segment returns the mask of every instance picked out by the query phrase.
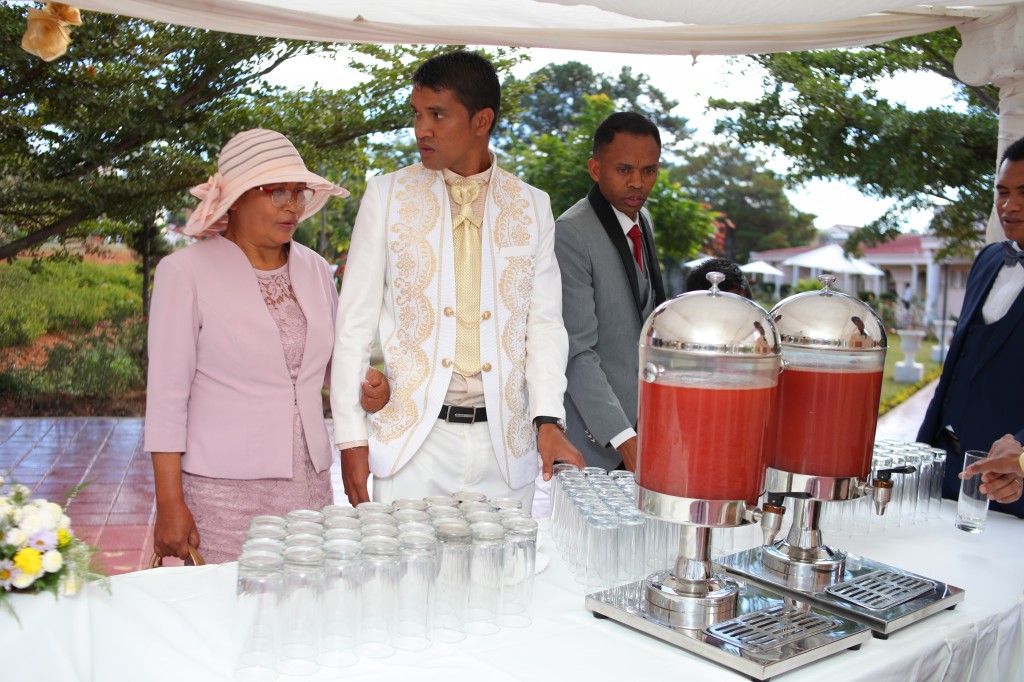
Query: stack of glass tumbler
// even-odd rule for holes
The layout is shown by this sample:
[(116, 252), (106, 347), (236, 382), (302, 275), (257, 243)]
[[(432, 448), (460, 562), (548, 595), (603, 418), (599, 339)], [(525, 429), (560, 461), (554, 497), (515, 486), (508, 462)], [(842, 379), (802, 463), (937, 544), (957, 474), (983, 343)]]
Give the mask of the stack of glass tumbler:
[[(649, 574), (674, 566), (679, 550), (679, 526), (646, 515), (636, 509), (636, 486), (632, 473), (589, 467), (580, 470), (572, 465), (558, 464), (555, 468), (552, 489), (551, 533), (570, 571), (588, 594), (626, 585), (635, 585)], [(837, 540), (924, 522), (939, 516), (946, 452), (923, 443), (909, 443), (880, 439), (875, 443), (872, 467), (874, 471), (908, 465), (914, 467), (914, 473), (892, 475), (894, 486), (891, 500), (883, 517), (875, 514), (870, 495), (849, 501), (824, 503), (821, 524), (825, 542), (832, 544)], [(764, 540), (758, 523), (739, 527), (713, 530), (712, 553), (717, 558), (760, 545)], [(791, 505), (787, 505), (787, 512), (780, 537), (784, 537), (792, 518)], [(626, 602), (636, 596), (626, 590), (618, 590), (614, 596)]]
[[(673, 564), (678, 554), (678, 526), (646, 515), (636, 508), (637, 487), (631, 471), (607, 471), (598, 467), (587, 467), (581, 470), (572, 465), (560, 464), (555, 466), (552, 489), (551, 533), (569, 569), (586, 594), (640, 581), (649, 574)], [(632, 596), (625, 591), (619, 591), (625, 606)]]
[(391, 504), (367, 502), (355, 507), (332, 505), (319, 510), (294, 510), (285, 517), (261, 516), (253, 517), (238, 565), (236, 627), (238, 637), (235, 680), (272, 680), (278, 675), (312, 675), (322, 666), (342, 668), (354, 664), (360, 656), (384, 658), (400, 650), (424, 650), (435, 641), (456, 642), (471, 634), (493, 634), (501, 627), (522, 627), (530, 624), (538, 523), (525, 515), (518, 500), (490, 499), (473, 491), (416, 500), (399, 500)]

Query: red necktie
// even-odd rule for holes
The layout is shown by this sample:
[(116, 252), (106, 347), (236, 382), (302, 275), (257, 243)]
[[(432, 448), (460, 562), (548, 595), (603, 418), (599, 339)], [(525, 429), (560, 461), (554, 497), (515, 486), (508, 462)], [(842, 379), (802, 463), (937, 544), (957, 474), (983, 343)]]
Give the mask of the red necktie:
[(627, 234), (633, 244), (633, 253), (637, 264), (642, 273), (643, 270), (643, 251), (640, 231), (638, 225), (634, 225)]

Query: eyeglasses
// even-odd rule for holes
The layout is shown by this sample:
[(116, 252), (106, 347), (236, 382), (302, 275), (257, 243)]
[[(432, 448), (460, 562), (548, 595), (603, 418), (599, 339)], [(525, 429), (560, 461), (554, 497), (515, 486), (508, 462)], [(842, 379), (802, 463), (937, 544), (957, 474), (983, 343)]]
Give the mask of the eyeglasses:
[(290, 201), (294, 200), (298, 209), (303, 209), (312, 198), (314, 194), (314, 190), (307, 188), (291, 190), (284, 188), (271, 188), (258, 185), (257, 189), (270, 195), (272, 203), (276, 208), (284, 208)]

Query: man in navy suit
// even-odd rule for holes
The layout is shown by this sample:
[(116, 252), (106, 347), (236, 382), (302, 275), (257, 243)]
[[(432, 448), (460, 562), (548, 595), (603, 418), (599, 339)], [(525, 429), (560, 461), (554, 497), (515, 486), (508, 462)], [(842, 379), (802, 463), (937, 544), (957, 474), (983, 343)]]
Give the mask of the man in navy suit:
[[(987, 245), (978, 255), (969, 274), (962, 312), (939, 383), (918, 434), (918, 439), (945, 448), (948, 453), (943, 488), (944, 497), (956, 499), (960, 484), (958, 476), (963, 464), (962, 452), (969, 450), (987, 450), (992, 458), (1019, 457), (1024, 449), (1024, 364), (1021, 360), (1024, 343), (1024, 239), (1024, 141), (1023, 137), (1007, 148), (1000, 162), (996, 185), (996, 209), (1008, 242)], [(991, 500), (990, 508), (1024, 518), (1023, 482), (1019, 473), (985, 473), (983, 488)]]

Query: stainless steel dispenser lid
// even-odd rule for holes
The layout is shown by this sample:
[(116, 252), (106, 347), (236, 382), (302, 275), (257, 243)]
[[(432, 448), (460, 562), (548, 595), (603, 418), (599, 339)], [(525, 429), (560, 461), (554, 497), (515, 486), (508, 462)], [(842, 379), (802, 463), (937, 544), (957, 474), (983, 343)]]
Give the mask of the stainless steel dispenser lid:
[(877, 314), (865, 303), (851, 296), (831, 290), (835, 277), (831, 275), (822, 275), (818, 278), (824, 286), (822, 290), (797, 294), (782, 301), (773, 308), (770, 313), (784, 345), (808, 348), (842, 349), (852, 351), (881, 351), (887, 349), (887, 338), (884, 326)]
[(712, 289), (686, 293), (663, 303), (650, 316), (642, 329), (641, 346), (709, 354), (780, 355), (779, 336), (767, 312), (757, 304), (740, 296), (719, 291), (716, 285), (725, 279), (721, 273), (711, 271), (707, 277), (712, 283)]

